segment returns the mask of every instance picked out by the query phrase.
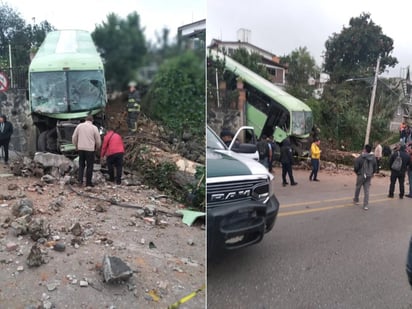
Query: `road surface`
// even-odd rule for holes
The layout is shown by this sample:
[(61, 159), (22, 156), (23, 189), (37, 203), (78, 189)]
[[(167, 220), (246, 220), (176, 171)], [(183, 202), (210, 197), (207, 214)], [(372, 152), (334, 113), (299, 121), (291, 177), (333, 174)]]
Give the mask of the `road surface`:
[(372, 181), (369, 210), (365, 211), (352, 203), (356, 175), (349, 171), (336, 173), (321, 171), (319, 175), (320, 182), (309, 182), (309, 171), (294, 171), (298, 185), (294, 187), (281, 187), (280, 170), (276, 168), (276, 193), (281, 205), (279, 215), (274, 228), (259, 244), (227, 254), (216, 260), (208, 263), (207, 277), (208, 281), (207, 303), (209, 309), (220, 308), (303, 308), (412, 308), (412, 291), (408, 284), (405, 269), (407, 249), (412, 230), (412, 199), (398, 199), (398, 185), (395, 191), (395, 198), (388, 199), (389, 177), (374, 177)]

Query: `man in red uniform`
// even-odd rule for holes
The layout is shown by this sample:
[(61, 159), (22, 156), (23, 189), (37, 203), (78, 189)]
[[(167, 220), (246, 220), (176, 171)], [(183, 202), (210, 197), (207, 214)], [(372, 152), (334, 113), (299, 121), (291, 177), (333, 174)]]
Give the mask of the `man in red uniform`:
[[(106, 158), (107, 165), (109, 174), (109, 181), (114, 182), (119, 185), (121, 184), (122, 171), (123, 161), (124, 152), (125, 152), (124, 148), (124, 144), (121, 136), (113, 130), (109, 130), (105, 136), (103, 142), (101, 153), (101, 159)], [(114, 170), (116, 170), (116, 176), (115, 178)]]

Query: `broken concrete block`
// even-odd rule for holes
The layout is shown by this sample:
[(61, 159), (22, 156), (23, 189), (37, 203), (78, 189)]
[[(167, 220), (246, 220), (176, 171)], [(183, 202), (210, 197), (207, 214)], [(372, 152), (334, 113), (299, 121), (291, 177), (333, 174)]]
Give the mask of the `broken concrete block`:
[(103, 259), (103, 271), (104, 281), (110, 283), (121, 281), (127, 281), (133, 274), (133, 272), (128, 265), (119, 258), (117, 257), (110, 257), (106, 255), (105, 255)]
[(20, 217), (13, 221), (10, 226), (11, 226), (13, 233), (15, 236), (26, 235), (28, 231), (28, 224), (30, 221), (30, 215), (25, 215), (27, 216)]
[(28, 232), (30, 235), (32, 240), (36, 241), (41, 238), (47, 238), (50, 234), (50, 228), (43, 218), (34, 218), (28, 225)]
[(12, 210), (12, 214), (17, 217), (21, 217), (27, 215), (32, 215), (33, 213), (33, 202), (30, 200), (26, 198), (25, 198), (18, 201), (13, 205)]
[(31, 249), (26, 262), (29, 267), (37, 267), (44, 263), (46, 263), (45, 262), (42, 255), (41, 250), (37, 244), (34, 244)]
[(81, 236), (83, 231), (81, 226), (80, 223), (76, 222), (75, 224), (71, 226), (69, 230), (71, 231), (74, 236)]
[(62, 165), (66, 165), (73, 166), (73, 164), (71, 160), (65, 156), (51, 153), (37, 152), (34, 157), (34, 162), (42, 164), (43, 167), (58, 167), (58, 168)]

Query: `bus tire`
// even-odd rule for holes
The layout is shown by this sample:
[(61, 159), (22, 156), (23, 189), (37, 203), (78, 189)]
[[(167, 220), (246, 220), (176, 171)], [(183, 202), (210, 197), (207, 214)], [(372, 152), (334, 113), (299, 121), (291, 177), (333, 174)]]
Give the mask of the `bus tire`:
[(39, 134), (37, 142), (37, 150), (40, 152), (45, 152), (47, 151), (46, 146), (47, 148), (47, 131), (43, 131), (43, 132)]

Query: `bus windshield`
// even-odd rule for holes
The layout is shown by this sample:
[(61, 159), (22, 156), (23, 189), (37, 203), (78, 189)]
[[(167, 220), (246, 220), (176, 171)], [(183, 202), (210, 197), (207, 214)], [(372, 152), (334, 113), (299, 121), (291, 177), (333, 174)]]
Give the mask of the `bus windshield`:
[(294, 111), (290, 114), (292, 114), (292, 122), (291, 120), (292, 128), (292, 134), (295, 135), (299, 136), (303, 135), (308, 134), (311, 132), (313, 125), (313, 119), (312, 112), (306, 111)]
[(95, 109), (105, 105), (104, 80), (104, 75), (102, 71), (94, 70), (88, 71), (70, 71), (48, 72), (34, 72), (30, 73), (31, 107), (34, 112), (41, 113), (57, 113), (76, 112)]

